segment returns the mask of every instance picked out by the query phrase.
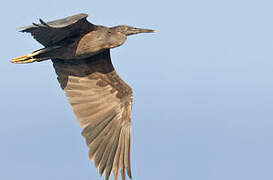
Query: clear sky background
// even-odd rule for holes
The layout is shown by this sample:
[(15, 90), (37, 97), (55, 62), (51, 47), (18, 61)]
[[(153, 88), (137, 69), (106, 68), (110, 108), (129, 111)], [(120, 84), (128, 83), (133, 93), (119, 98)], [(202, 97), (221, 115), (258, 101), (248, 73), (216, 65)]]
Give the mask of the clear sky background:
[(51, 61), (22, 65), (10, 64), (11, 58), (25, 54), (42, 47), (29, 35), (17, 32), (17, 27), (31, 24), (41, 18), (48, 21), (83, 12), (89, 14), (88, 20), (94, 23), (109, 26), (125, 24), (146, 28), (156, 29), (158, 33), (131, 36), (123, 46), (112, 50), (112, 60), (119, 74), (134, 89), (134, 102), (132, 114), (132, 171), (134, 180), (169, 180), (173, 179), (184, 180), (273, 180), (273, 174), (273, 13), (271, 0), (210, 0), (174, 1), (143, 0), (133, 1), (123, 0), (105, 1), (79, 0), (73, 1), (61, 0), (33, 1), (35, 0), (23, 1), (9, 0), (2, 3), (0, 9), (1, 30), (0, 93), (0, 143), (0, 179), (5, 180), (25, 179), (30, 180), (58, 180), (62, 179), (71, 180), (79, 179), (84, 180), (99, 179), (98, 173), (88, 158), (88, 149), (81, 135), (81, 130), (63, 92), (59, 86)]

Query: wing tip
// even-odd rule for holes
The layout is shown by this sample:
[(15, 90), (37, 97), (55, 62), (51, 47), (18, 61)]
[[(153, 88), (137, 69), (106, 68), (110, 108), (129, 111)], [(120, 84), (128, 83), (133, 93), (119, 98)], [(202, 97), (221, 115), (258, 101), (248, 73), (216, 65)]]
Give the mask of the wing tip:
[(21, 27), (17, 27), (16, 30), (20, 32), (26, 32), (27, 29), (29, 29), (25, 26)]
[[(29, 31), (38, 27), (39, 27), (39, 24), (33, 23), (33, 25), (20, 27), (16, 28), (17, 31), (22, 32), (29, 32)], [(86, 13), (80, 13), (78, 14), (77, 14), (70, 16), (67, 17), (78, 17), (80, 19), (89, 17), (88, 16), (88, 14)], [(44, 21), (40, 18), (39, 20), (41, 24), (42, 25), (49, 26), (47, 22)]]

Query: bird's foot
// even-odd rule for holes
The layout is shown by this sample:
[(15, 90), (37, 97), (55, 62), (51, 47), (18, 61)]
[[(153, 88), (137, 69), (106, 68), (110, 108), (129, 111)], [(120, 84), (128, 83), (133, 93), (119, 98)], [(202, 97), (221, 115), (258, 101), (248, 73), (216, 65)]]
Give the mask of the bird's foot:
[(51, 47), (43, 48), (33, 52), (33, 53), (17, 57), (12, 59), (11, 62), (14, 63), (21, 63), (19, 64), (28, 63), (38, 62), (49, 59), (51, 58), (47, 56), (41, 57), (41, 55), (43, 55), (48, 52), (51, 52), (52, 50), (60, 48), (62, 46), (55, 46)]
[(40, 58), (35, 58), (33, 57), (41, 53), (42, 51), (43, 53), (43, 49), (41, 50), (34, 51), (32, 54), (29, 54), (17, 57), (12, 59), (11, 62), (14, 63), (21, 63), (19, 64), (26, 63), (32, 63), (36, 61), (40, 60)]
[(29, 54), (21, 56), (20, 56), (12, 59), (11, 62), (14, 63), (21, 63), (19, 64), (26, 63), (32, 63), (36, 61), (38, 59), (34, 58), (33, 59), (33, 54)]

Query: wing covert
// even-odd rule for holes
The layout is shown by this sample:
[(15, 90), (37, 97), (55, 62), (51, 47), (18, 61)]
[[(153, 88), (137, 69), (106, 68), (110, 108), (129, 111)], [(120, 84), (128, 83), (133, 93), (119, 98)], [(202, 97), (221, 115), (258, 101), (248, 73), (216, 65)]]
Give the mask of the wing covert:
[(101, 175), (105, 174), (107, 180), (112, 172), (115, 176), (115, 180), (117, 180), (120, 171), (123, 180), (125, 179), (125, 171), (127, 171), (127, 175), (131, 178), (130, 158), (130, 148), (131, 122), (130, 118), (132, 102), (132, 89), (118, 76), (113, 67), (110, 58), (110, 50), (106, 50), (98, 55), (92, 57), (88, 59), (78, 60), (53, 60), (53, 65), (58, 76), (58, 80), (67, 97), (80, 124), (83, 129), (82, 134), (86, 138), (86, 143), (89, 147), (89, 156), (90, 160), (94, 160), (95, 165)]

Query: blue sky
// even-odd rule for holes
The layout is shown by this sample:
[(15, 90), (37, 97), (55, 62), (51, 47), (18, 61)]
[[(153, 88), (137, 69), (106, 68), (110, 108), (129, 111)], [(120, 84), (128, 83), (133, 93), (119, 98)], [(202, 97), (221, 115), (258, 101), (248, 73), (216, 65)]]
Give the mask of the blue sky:
[(187, 1), (170, 0), (166, 1), (95, 1), (88, 0), (66, 1), (62, 0), (56, 1), (51, 0), (38, 2), (33, 0), (25, 1), (9, 0), (0, 6), (1, 29), (1, 50), (0, 73), (1, 77), (0, 100), (1, 118), (0, 135), (0, 179), (14, 180), (21, 179), (35, 180), (62, 179), (70, 180), (79, 179), (99, 179), (98, 173), (88, 159), (88, 149), (81, 135), (81, 130), (63, 93), (59, 86), (51, 62), (47, 62), (19, 65), (9, 63), (10, 58), (28, 53), (42, 47), (28, 35), (17, 32), (15, 28), (30, 24), (38, 19), (53, 20), (82, 12), (90, 14), (88, 20), (94, 23), (109, 26), (125, 24), (146, 28), (156, 29), (158, 33), (133, 36), (122, 46), (112, 50), (112, 60), (118, 73), (134, 89), (134, 101), (132, 115), (132, 167), (133, 179), (230, 180), (242, 180), (273, 179), (273, 79), (273, 2), (268, 0), (239, 0), (219, 1), (213, 0), (203, 1), (199, 0)]

